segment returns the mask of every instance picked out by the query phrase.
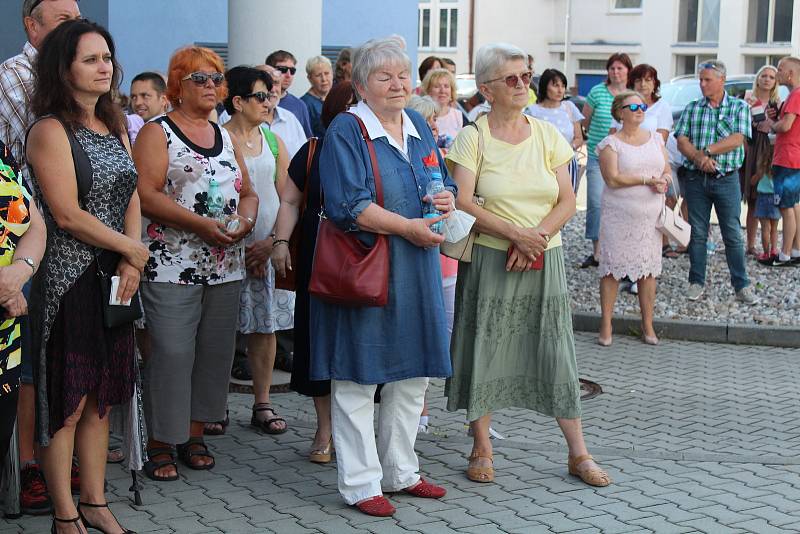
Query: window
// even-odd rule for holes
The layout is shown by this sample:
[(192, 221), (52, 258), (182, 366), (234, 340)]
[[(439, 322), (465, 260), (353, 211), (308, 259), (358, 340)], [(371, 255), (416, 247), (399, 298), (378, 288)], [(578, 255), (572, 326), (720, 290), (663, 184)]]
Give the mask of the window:
[(457, 18), (458, 12), (457, 8), (445, 8), (439, 10), (439, 37), (438, 46), (441, 48), (455, 48), (457, 44)]
[(678, 42), (718, 42), (720, 13), (720, 0), (680, 0), (678, 38)]
[(431, 28), (430, 17), (431, 10), (428, 7), (423, 9), (419, 9), (419, 31), (418, 46), (424, 48), (430, 47)]
[(777, 66), (778, 61), (784, 56), (782, 55), (774, 55), (768, 56), (745, 56), (745, 73), (756, 73), (758, 69), (765, 65), (770, 65)]
[(612, 10), (617, 11), (633, 10), (638, 11), (642, 10), (642, 0), (612, 0)]
[(791, 42), (793, 7), (793, 0), (750, 0), (748, 18), (748, 42), (755, 43), (787, 42)]
[(606, 59), (578, 59), (578, 70), (606, 71)]
[(716, 59), (716, 55), (675, 55), (675, 76), (688, 75), (695, 75), (697, 66), (698, 64), (711, 59)]

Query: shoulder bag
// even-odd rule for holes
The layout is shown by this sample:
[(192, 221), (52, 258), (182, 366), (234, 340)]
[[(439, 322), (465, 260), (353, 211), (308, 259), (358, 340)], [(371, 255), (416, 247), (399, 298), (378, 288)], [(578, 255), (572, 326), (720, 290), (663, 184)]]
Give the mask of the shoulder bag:
[(298, 264), (298, 257), (302, 231), (302, 218), (307, 207), (308, 192), (310, 187), (310, 177), (312, 164), (316, 149), (318, 138), (312, 136), (308, 141), (308, 155), (307, 153), (305, 184), (303, 190), (303, 199), (298, 212), (298, 219), (291, 234), (288, 245), (292, 270), (286, 270), (284, 278), (276, 275), (275, 280), (275, 288), (290, 291), (296, 291), (296, 276), (294, 270)]
[(678, 243), (684, 247), (688, 246), (691, 234), (691, 227), (689, 223), (682, 218), (678, 205), (671, 209), (667, 207), (663, 202), (661, 213), (656, 223), (657, 229), (668, 238)]
[[(333, 222), (321, 215), (309, 288), (309, 293), (322, 301), (342, 306), (357, 307), (366, 306), (383, 307), (388, 301), (388, 290), (390, 254), (388, 236), (381, 234), (375, 234), (375, 243), (370, 247), (361, 242), (355, 232), (345, 232), (337, 227)], [(357, 120), (364, 140), (367, 144), (375, 185), (376, 204), (383, 207), (384, 203), (381, 176), (373, 142), (369, 136), (363, 121), (357, 116), (351, 113)]]
[[(450, 258), (455, 259), (461, 262), (470, 263), (475, 240), (479, 234), (473, 227), (468, 236), (454, 243), (444, 242), (440, 244), (440, 253)], [(483, 163), (483, 157), (485, 146), (483, 134), (476, 122), (473, 122), (468, 125), (475, 128), (478, 134), (478, 164), (475, 175), (475, 188), (472, 201), (479, 206), (483, 206), (485, 200), (477, 194), (478, 185)]]

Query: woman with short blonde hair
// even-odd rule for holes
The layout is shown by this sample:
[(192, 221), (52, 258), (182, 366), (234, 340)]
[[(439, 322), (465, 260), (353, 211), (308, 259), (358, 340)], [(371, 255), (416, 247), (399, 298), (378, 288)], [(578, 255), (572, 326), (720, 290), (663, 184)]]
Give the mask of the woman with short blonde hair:
[(437, 145), (446, 151), (452, 146), (453, 141), (463, 127), (466, 121), (464, 114), (456, 107), (457, 94), (455, 77), (447, 69), (440, 68), (427, 71), (421, 87), (422, 94), (429, 95), (438, 103), (441, 108), (436, 119), (438, 134)]
[(325, 133), (325, 127), (322, 122), (321, 117), (323, 103), (333, 84), (333, 77), (332, 66), (330, 60), (324, 56), (319, 55), (311, 58), (307, 61), (306, 66), (307, 77), (310, 84), (309, 90), (300, 98), (305, 104), (308, 109), (313, 135), (316, 137), (322, 137)]

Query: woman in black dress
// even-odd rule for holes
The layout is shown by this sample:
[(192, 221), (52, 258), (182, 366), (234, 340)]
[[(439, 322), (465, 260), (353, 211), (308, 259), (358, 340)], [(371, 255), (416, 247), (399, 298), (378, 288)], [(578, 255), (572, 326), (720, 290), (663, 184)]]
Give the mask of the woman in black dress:
[[(309, 379), (310, 364), (309, 323), (309, 298), (308, 289), (319, 221), (319, 213), (321, 204), (320, 193), (319, 159), (324, 139), (306, 142), (294, 156), (289, 167), (290, 178), (284, 188), (275, 229), (276, 236), (271, 257), (277, 277), (284, 277), (287, 270), (295, 270), (296, 289), (293, 369), (291, 380), (291, 388), (301, 394), (313, 398), (317, 417), (317, 429), (309, 456), (310, 462), (325, 463), (332, 461), (332, 438), (330, 412), (330, 380), (314, 381)], [(335, 86), (324, 101), (321, 119), (326, 129), (334, 117), (356, 102), (354, 89), (350, 82), (342, 82)], [(299, 218), (301, 223), (296, 266), (290, 263), (289, 239)], [(305, 189), (308, 188), (305, 208), (302, 213)], [(309, 168), (309, 150), (313, 151)]]
[[(53, 533), (84, 533), (88, 527), (116, 534), (125, 531), (108, 508), (104, 493), (110, 407), (130, 402), (134, 393), (136, 370), (133, 323), (111, 328), (104, 327), (102, 301), (109, 298), (99, 289), (98, 270), (117, 274), (120, 279), (117, 295), (124, 303), (135, 294), (149, 251), (140, 241), (140, 206), (136, 191), (137, 173), (130, 156), (124, 116), (110, 96), (122, 77), (114, 56), (114, 43), (106, 29), (86, 20), (65, 21), (48, 35), (39, 51), (32, 108), (39, 121), (32, 127), (25, 147), (35, 194), (40, 201), (48, 230), (46, 254), (34, 281), (31, 299), (37, 401), (37, 431), (48, 488), (54, 507)], [(72, 501), (70, 482), (71, 459), (76, 446), (81, 470), (79, 508)], [(87, 157), (91, 172), (73, 161), (70, 134)]]

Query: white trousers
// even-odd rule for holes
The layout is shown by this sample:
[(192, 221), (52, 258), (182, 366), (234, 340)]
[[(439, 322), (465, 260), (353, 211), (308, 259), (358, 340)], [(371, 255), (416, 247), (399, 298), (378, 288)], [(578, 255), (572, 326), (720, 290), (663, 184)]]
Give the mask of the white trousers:
[(363, 385), (349, 381), (331, 380), (332, 398), (331, 415), (338, 470), (338, 488), (346, 503), (352, 505), (362, 500), (389, 492), (399, 491), (419, 482), (419, 462), (414, 447), (420, 415), (428, 382), (428, 378), (414, 378), (385, 384), (382, 389), (378, 420), (378, 438), (376, 444), (374, 424), (374, 396), (377, 385)]

